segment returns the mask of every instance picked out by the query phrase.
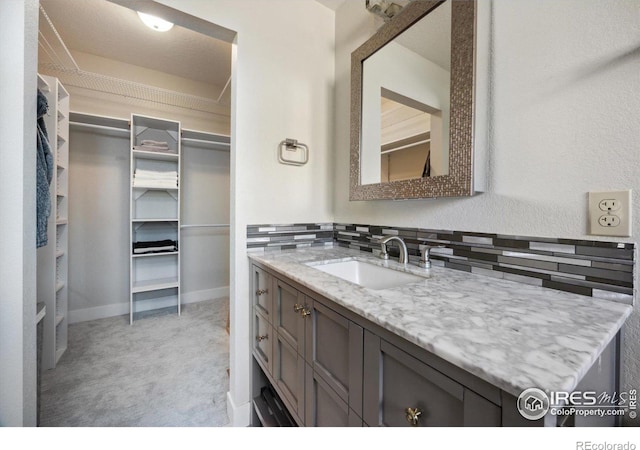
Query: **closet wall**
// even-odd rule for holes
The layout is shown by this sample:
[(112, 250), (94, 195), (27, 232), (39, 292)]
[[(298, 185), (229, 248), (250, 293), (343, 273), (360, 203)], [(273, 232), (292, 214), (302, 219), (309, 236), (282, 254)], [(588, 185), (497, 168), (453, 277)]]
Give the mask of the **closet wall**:
[[(69, 315), (71, 323), (105, 317), (127, 314), (129, 310), (129, 136), (127, 132), (97, 130), (72, 125), (70, 136), (70, 166), (69, 203), (71, 216), (69, 251)], [(182, 181), (182, 224), (229, 223), (229, 153), (212, 150), (205, 145), (184, 142), (182, 149), (183, 176)], [(181, 242), (182, 264), (182, 304), (228, 296), (229, 270), (229, 229), (194, 228), (183, 230)], [(163, 117), (180, 120), (178, 112)]]

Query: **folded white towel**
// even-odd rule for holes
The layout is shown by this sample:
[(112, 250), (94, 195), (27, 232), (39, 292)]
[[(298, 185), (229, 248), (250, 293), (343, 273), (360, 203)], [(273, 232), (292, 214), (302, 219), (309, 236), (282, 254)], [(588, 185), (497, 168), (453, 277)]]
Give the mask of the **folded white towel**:
[(156, 252), (164, 252), (175, 251), (175, 246), (162, 246), (158, 247), (135, 248), (133, 251), (134, 254), (140, 254)]
[(166, 147), (147, 145), (142, 145), (140, 146), (134, 146), (133, 148), (134, 150), (147, 151), (159, 152), (166, 153), (177, 153), (177, 152)]
[(134, 179), (133, 186), (136, 187), (144, 187), (151, 188), (155, 187), (160, 188), (177, 188), (177, 181), (164, 180), (142, 179), (143, 180), (138, 179)]
[(137, 177), (141, 177), (161, 179), (177, 179), (178, 176), (177, 171), (165, 171), (165, 172), (136, 169), (134, 176)]
[(162, 147), (168, 147), (168, 143), (165, 141), (146, 140), (142, 140), (141, 143), (141, 145), (148, 145)]

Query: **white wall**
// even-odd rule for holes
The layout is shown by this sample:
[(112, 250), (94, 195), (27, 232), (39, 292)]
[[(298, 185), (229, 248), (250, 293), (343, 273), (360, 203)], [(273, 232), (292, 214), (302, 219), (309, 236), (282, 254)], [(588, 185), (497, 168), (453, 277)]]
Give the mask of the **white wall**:
[(36, 426), (36, 249), (35, 245), (36, 151), (36, 88), (38, 4), (36, 0), (7, 0), (0, 2), (0, 15), (2, 22), (0, 29), (0, 54), (2, 62), (0, 66), (0, 141), (0, 426)]
[[(634, 189), (634, 232), (632, 238), (619, 240), (639, 242), (640, 238), (640, 135), (640, 69), (638, 47), (640, 40), (640, 7), (636, 0), (602, 1), (590, 0), (523, 1), (494, 0), (492, 13), (489, 114), (478, 118), (489, 128), (489, 157), (488, 190), (474, 198), (437, 200), (348, 202), (350, 53), (369, 37), (372, 30), (362, 3), (348, 1), (336, 12), (335, 221), (511, 234), (515, 235), (613, 240), (618, 239), (587, 236), (587, 191)], [(624, 378), (626, 390), (640, 386), (640, 304), (636, 302), (635, 311), (627, 323)]]
[[(229, 400), (231, 419), (236, 426), (249, 424), (249, 364), (250, 360), (249, 325), (250, 309), (248, 260), (246, 254), (246, 225), (252, 223), (325, 222), (332, 221), (333, 133), (334, 13), (314, 0), (219, 0), (207, 2), (196, 0), (160, 0), (164, 4), (228, 28), (237, 32), (232, 98), (232, 131), (233, 141), (231, 171), (232, 175), (231, 286), (231, 379)], [(294, 138), (308, 145), (310, 150), (309, 164), (301, 167), (279, 165), (276, 155), (277, 145), (286, 138)]]

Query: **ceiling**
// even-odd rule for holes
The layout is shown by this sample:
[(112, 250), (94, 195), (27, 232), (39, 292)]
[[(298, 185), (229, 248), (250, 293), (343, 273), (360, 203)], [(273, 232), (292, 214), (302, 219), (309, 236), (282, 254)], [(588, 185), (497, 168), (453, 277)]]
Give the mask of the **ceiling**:
[(218, 93), (226, 84), (231, 74), (231, 44), (210, 37), (176, 25), (169, 31), (164, 33), (153, 31), (142, 23), (134, 10), (103, 0), (39, 0), (42, 6), (58, 31), (62, 39), (71, 52), (77, 51), (91, 54), (209, 84), (218, 87)]
[[(315, 0), (319, 3), (335, 11), (347, 1), (345, 0)], [(364, 6), (364, 2), (363, 0), (363, 4)]]

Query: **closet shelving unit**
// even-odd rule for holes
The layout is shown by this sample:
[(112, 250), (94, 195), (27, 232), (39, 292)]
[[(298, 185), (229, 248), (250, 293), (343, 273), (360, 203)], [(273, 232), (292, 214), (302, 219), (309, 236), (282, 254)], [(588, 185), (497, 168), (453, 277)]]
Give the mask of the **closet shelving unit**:
[[(180, 122), (132, 114), (131, 123), (130, 222), (130, 323), (148, 311), (174, 307), (179, 316), (181, 312), (180, 291), (180, 186), (181, 126)], [(177, 242), (177, 251), (140, 254), (134, 253), (134, 243), (156, 241), (169, 240)], [(147, 180), (141, 183), (139, 176), (136, 182), (136, 173), (141, 170), (160, 173), (174, 172), (178, 175), (176, 185), (170, 187), (161, 181)], [(169, 152), (148, 151), (139, 148), (143, 140), (167, 142)]]
[[(183, 224), (180, 215), (180, 202), (181, 190), (179, 185), (174, 189), (153, 186), (133, 187), (133, 175), (136, 165), (163, 164), (181, 168), (182, 143), (226, 153), (230, 153), (230, 136), (182, 128), (179, 122), (134, 114), (128, 119), (96, 115), (70, 111), (70, 125), (74, 128), (94, 129), (110, 135), (121, 136), (127, 135), (130, 139), (131, 170), (130, 179), (130, 243), (131, 247), (135, 238), (159, 234), (164, 231), (166, 237), (170, 233), (180, 243), (180, 230), (194, 228), (230, 228), (228, 223), (193, 223)], [(175, 308), (180, 312), (180, 264), (182, 256), (178, 246), (178, 252), (173, 252), (143, 255), (134, 255), (130, 246), (130, 323), (143, 315), (150, 303), (157, 309), (165, 306)], [(176, 155), (142, 151), (132, 149), (143, 139), (167, 141), (167, 130), (177, 130), (179, 137), (176, 142)], [(168, 303), (168, 293), (173, 295), (173, 304)], [(169, 275), (166, 271), (175, 268)], [(150, 137), (152, 132), (156, 137)]]
[(37, 284), (38, 300), (45, 303), (47, 313), (44, 318), (43, 341), (43, 353), (42, 368), (53, 369), (67, 348), (68, 306), (68, 234), (69, 128), (69, 94), (57, 78), (38, 74), (38, 87), (47, 97), (49, 108), (45, 121), (51, 149), (54, 156), (55, 168), (50, 186), (51, 200), (51, 213), (48, 224), (48, 245), (38, 249), (37, 260), (38, 279)]

